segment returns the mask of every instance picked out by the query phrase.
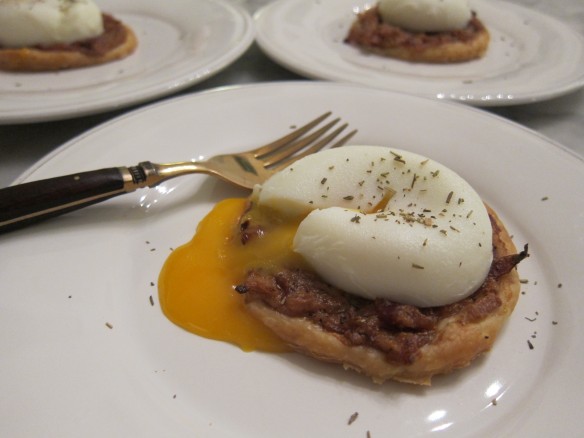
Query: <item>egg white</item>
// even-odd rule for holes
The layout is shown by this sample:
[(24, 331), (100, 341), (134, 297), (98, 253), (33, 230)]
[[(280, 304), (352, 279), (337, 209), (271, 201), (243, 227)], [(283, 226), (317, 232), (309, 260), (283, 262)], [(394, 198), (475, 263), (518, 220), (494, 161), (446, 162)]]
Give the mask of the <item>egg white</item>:
[(378, 6), (381, 17), (384, 22), (409, 30), (423, 32), (446, 31), (464, 28), (468, 24), (472, 13), (469, 5), (468, 0), (380, 0)]
[(0, 46), (8, 48), (28, 47), (38, 45), (47, 45), (59, 43), (70, 43), (98, 36), (104, 31), (101, 12), (96, 4), (90, 0), (2, 0), (0, 4)]
[[(294, 251), (300, 253), (323, 279), (342, 290), (371, 299), (382, 298), (423, 307), (449, 304), (470, 295), (482, 284), (489, 270), (492, 259), (492, 229), (487, 211), (480, 197), (468, 183), (453, 171), (434, 161), (407, 151), (374, 146), (347, 146), (308, 156), (275, 175), (256, 190), (257, 203), (275, 209), (290, 218), (304, 217), (294, 237)], [(374, 211), (381, 206), (383, 211)]]

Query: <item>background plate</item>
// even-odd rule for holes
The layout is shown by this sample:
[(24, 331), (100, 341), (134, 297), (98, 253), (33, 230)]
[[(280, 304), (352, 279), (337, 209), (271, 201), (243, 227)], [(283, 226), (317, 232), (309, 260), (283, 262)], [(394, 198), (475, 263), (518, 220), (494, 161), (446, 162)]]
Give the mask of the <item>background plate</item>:
[(570, 92), (584, 85), (584, 37), (558, 20), (521, 6), (494, 0), (470, 0), (471, 6), (489, 30), (491, 37), (489, 49), (483, 59), (464, 63), (437, 65), (405, 62), (365, 53), (343, 42), (357, 13), (376, 3), (357, 0), (279, 0), (264, 7), (254, 15), (257, 31), (257, 42), (266, 54), (285, 67), (307, 77), (356, 83), (440, 99), (455, 100), (478, 106), (513, 105), (546, 99)]
[(172, 93), (203, 80), (223, 69), (243, 54), (253, 41), (254, 35), (252, 18), (243, 8), (225, 0), (174, 0), (170, 8), (166, 3), (155, 0), (97, 0), (101, 10), (112, 14), (132, 27), (138, 38), (138, 47), (135, 53), (125, 59), (102, 65), (59, 72), (41, 73), (18, 73), (0, 72), (0, 124), (6, 124), (42, 121), (75, 117), (119, 108)]
[[(527, 280), (517, 307), (491, 353), (464, 370), (436, 379), (430, 388), (393, 383), (377, 386), (358, 374), (294, 354), (245, 353), (231, 345), (197, 337), (171, 324), (160, 311), (156, 288), (159, 271), (170, 251), (191, 238), (198, 222), (219, 199), (248, 194), (207, 176), (197, 175), (169, 181), (155, 190), (142, 190), (27, 229), (0, 236), (0, 352), (2, 372), (0, 376), (0, 436), (19, 437), (48, 436), (71, 437), (135, 436), (146, 437), (309, 436), (364, 437), (369, 430), (372, 436), (475, 436), (578, 436), (583, 427), (580, 411), (584, 403), (580, 366), (584, 362), (583, 321), (578, 312), (584, 305), (580, 291), (584, 276), (579, 261), (584, 259), (584, 198), (574, 195), (584, 182), (584, 162), (561, 147), (517, 125), (469, 107), (351, 85), (297, 82), (265, 84), (217, 90), (170, 100), (128, 114), (95, 129), (65, 145), (25, 174), (23, 181), (109, 166), (130, 165), (146, 159), (166, 162), (246, 149), (274, 138), (330, 109), (359, 131), (353, 144), (375, 144), (407, 149), (435, 158), (463, 175), (498, 212), (519, 246), (529, 242), (531, 257), (520, 264), (520, 276)], [(348, 426), (348, 418), (357, 411), (358, 419)]]

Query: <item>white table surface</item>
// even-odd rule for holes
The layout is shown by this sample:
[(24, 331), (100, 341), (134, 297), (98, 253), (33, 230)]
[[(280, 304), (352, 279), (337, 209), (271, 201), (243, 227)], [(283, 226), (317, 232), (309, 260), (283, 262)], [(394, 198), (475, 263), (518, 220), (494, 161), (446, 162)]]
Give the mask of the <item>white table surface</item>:
[[(59, 146), (82, 133), (98, 125), (135, 108), (131, 107), (122, 110), (74, 119), (30, 124), (0, 125), (0, 187), (8, 186), (32, 165)], [(563, 145), (584, 158), (584, 88), (575, 92), (558, 98), (536, 103), (514, 106), (484, 109), (521, 124)], [(262, 53), (255, 43), (243, 56), (228, 68), (203, 82), (176, 93), (183, 95), (222, 86), (271, 81), (303, 80), (303, 78), (279, 66)], [(584, 35), (584, 0), (563, 0), (559, 1), (537, 0), (508, 0), (537, 10), (555, 17)], [(239, 2), (252, 13), (270, 0), (232, 0)]]

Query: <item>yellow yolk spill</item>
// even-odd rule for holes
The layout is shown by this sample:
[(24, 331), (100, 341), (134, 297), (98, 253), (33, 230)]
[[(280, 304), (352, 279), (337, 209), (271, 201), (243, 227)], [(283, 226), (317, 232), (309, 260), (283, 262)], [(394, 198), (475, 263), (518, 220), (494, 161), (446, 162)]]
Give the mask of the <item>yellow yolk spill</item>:
[(302, 258), (292, 252), (292, 241), (299, 223), (282, 222), (270, 230), (270, 239), (252, 238), (245, 246), (240, 243), (238, 229), (238, 221), (246, 205), (246, 199), (228, 199), (218, 203), (210, 213), (200, 222), (195, 235), (190, 242), (174, 250), (166, 261), (159, 276), (159, 293), (162, 310), (169, 320), (188, 331), (207, 338), (233, 343), (245, 351), (257, 350), (275, 352), (288, 351), (288, 347), (246, 311), (243, 297), (234, 290), (235, 286), (243, 282), (246, 274), (250, 269), (259, 267), (268, 269), (290, 263), (303, 265)]

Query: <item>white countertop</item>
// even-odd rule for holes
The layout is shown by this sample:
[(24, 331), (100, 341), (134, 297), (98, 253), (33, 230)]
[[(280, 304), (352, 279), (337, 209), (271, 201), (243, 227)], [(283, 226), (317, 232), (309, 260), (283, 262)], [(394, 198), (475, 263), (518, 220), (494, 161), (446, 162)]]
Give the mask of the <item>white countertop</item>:
[[(0, 126), (0, 188), (9, 185), (20, 175), (36, 162), (64, 143), (92, 128), (137, 107), (130, 107), (122, 110), (74, 119), (60, 121)], [(512, 120), (541, 134), (564, 146), (584, 158), (584, 88), (567, 95), (542, 102), (513, 106), (489, 108), (485, 110)], [(243, 56), (225, 70), (203, 82), (175, 94), (187, 94), (222, 86), (271, 81), (291, 81), (305, 79), (300, 76), (287, 70), (270, 60), (254, 43)], [(584, 0), (565, 0), (561, 2), (551, 2), (543, 0), (513, 0), (512, 2), (520, 4), (550, 15), (562, 21), (584, 35)], [(248, 11), (253, 12), (266, 3), (266, 0), (238, 0)]]

